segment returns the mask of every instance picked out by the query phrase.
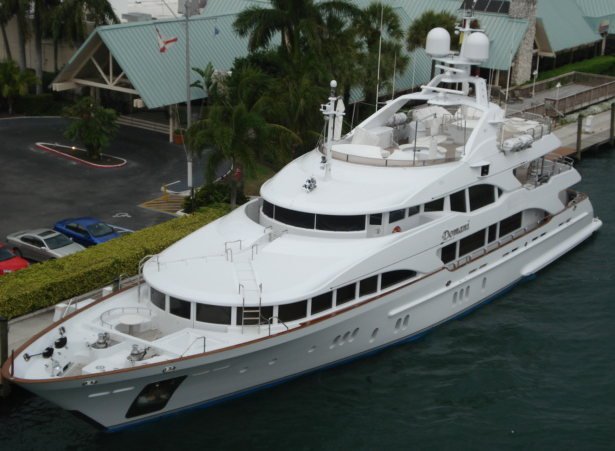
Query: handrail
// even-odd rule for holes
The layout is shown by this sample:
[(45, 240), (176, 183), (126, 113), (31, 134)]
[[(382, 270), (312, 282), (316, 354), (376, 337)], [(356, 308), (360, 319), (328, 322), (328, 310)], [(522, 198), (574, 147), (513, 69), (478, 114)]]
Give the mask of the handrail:
[(193, 341), (180, 356), (180, 357), (184, 357), (184, 356), (188, 351), (198, 340), (203, 339), (203, 353), (207, 352), (206, 351), (206, 336), (200, 336), (196, 338)]
[(270, 337), (271, 333), (271, 328), (272, 320), (277, 319), (278, 323), (276, 324), (281, 324), (287, 329), (285, 330), (289, 330), (289, 328), (286, 324), (286, 323), (280, 320), (278, 316), (273, 316), (268, 319), (264, 317), (262, 318), (268, 321), (268, 334)]

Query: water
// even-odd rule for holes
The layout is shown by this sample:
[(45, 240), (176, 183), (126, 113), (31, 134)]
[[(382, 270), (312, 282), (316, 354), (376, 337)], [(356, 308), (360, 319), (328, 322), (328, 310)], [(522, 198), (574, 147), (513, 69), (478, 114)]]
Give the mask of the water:
[(599, 151), (578, 165), (585, 179), (578, 188), (588, 193), (604, 225), (597, 235), (528, 282), (467, 317), (439, 328), (418, 342), (395, 347), (366, 359), (298, 379), (277, 387), (207, 409), (193, 411), (114, 434), (100, 432), (52, 404), (23, 392), (0, 405), (0, 449), (13, 451), (36, 449), (54, 450), (193, 449), (361, 449), (531, 449), (550, 450), (575, 449), (592, 450), (615, 448), (615, 361), (613, 354), (615, 339), (615, 202), (610, 190), (615, 167), (615, 149)]

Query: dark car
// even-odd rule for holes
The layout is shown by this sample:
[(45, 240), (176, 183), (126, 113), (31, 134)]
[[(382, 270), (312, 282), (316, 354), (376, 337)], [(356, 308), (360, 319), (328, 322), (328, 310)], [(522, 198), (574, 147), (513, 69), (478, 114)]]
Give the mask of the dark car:
[(0, 276), (28, 267), (29, 263), (24, 259), (12, 253), (4, 244), (0, 243)]
[(80, 217), (65, 219), (57, 222), (54, 226), (54, 230), (62, 233), (73, 239), (76, 242), (85, 246), (90, 246), (102, 243), (121, 236), (122, 232), (116, 228), (95, 218), (89, 217)]

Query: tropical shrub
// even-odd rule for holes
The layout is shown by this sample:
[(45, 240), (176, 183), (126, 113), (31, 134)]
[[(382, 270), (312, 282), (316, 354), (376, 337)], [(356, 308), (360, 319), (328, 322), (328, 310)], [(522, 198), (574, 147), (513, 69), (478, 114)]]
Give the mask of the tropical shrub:
[[(190, 213), (202, 207), (208, 207), (217, 204), (226, 204), (230, 205), (231, 197), (231, 185), (224, 183), (207, 184), (195, 191), (193, 201), (188, 196), (184, 200), (183, 208), (185, 212)], [(247, 198), (240, 189), (237, 194), (237, 204), (241, 205), (247, 201)]]
[(24, 270), (3, 276), (0, 280), (0, 316), (10, 319), (41, 309), (112, 283), (119, 275), (128, 276), (137, 274), (139, 261), (145, 256), (158, 253), (185, 236), (228, 212), (228, 207), (217, 206), (200, 211), (193, 215), (175, 219), (162, 223), (87, 249), (77, 254), (31, 266)]

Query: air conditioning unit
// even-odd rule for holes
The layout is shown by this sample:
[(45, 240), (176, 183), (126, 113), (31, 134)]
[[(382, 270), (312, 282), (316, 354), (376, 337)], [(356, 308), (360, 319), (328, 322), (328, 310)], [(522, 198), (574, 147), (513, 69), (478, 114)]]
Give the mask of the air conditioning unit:
[(140, 98), (135, 98), (137, 99), (133, 99), (133, 107), (136, 108), (144, 108), (145, 106), (144, 101)]

